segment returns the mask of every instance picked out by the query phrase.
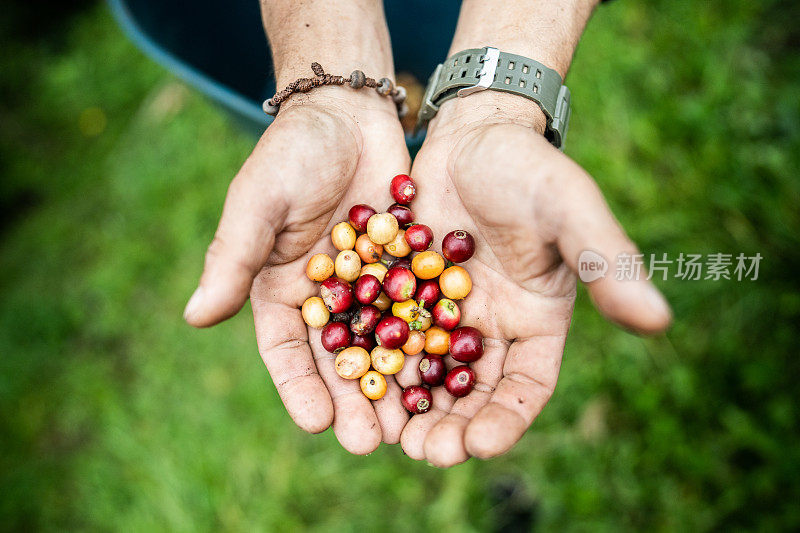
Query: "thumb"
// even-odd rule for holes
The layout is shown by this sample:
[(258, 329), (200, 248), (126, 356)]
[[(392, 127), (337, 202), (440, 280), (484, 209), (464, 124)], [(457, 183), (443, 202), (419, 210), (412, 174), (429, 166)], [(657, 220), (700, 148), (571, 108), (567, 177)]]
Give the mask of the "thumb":
[(570, 191), (549, 204), (556, 212), (549, 219), (558, 221), (556, 240), (561, 257), (575, 273), (584, 281), (597, 308), (610, 320), (640, 333), (653, 334), (665, 330), (671, 322), (671, 311), (664, 297), (647, 278), (647, 273), (635, 245), (627, 236), (611, 212), (594, 180), (577, 164), (568, 159), (564, 175), (565, 183), (561, 191)]
[(253, 280), (267, 260), (275, 242), (276, 234), (280, 232), (288, 210), (288, 204), (282, 194), (276, 171), (264, 171), (269, 165), (256, 162), (256, 158), (251, 156), (229, 187), (219, 225), (205, 258), (204, 269), (198, 286), (188, 302), (184, 312), (184, 319), (191, 325), (197, 327), (211, 326), (236, 314), (247, 300)]

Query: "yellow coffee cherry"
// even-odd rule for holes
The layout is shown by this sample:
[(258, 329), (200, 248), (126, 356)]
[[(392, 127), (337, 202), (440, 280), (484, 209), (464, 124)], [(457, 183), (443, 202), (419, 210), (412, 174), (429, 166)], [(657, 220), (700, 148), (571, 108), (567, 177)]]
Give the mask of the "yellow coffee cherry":
[(395, 316), (400, 318), (409, 323), (417, 319), (420, 313), (420, 309), (417, 303), (412, 298), (403, 302), (395, 302), (392, 306), (392, 314)]
[(382, 374), (387, 375), (395, 374), (401, 370), (404, 364), (405, 355), (401, 349), (389, 349), (382, 346), (376, 346), (371, 353), (371, 360), (373, 368)]
[(385, 245), (391, 242), (396, 236), (399, 229), (399, 225), (397, 220), (391, 213), (378, 213), (370, 217), (367, 224), (367, 233), (370, 239), (376, 244)]
[(467, 271), (461, 266), (455, 265), (446, 269), (441, 275), (439, 279), (440, 291), (448, 298), (454, 300), (463, 299), (470, 293), (472, 286), (472, 281)]
[(313, 328), (321, 328), (326, 325), (330, 317), (330, 313), (324, 304), (323, 300), (319, 297), (309, 297), (303, 304), (301, 310), (302, 317), (307, 325)]
[(362, 347), (352, 346), (340, 351), (335, 360), (335, 369), (338, 375), (345, 379), (357, 379), (366, 374), (369, 369), (371, 359), (369, 353)]
[(365, 396), (371, 400), (378, 400), (385, 395), (387, 388), (387, 383), (385, 377), (377, 371), (371, 370), (362, 376), (360, 380), (360, 387)]
[(360, 275), (370, 274), (374, 276), (382, 283), (388, 270), (386, 266), (381, 263), (371, 263), (362, 266), (361, 270)]
[(353, 282), (357, 280), (360, 275), (361, 269), (361, 262), (357, 253), (352, 250), (342, 250), (337, 256), (335, 263), (335, 272), (338, 277), (348, 282)]
[(435, 251), (429, 250), (417, 254), (412, 260), (412, 271), (419, 279), (432, 279), (440, 275), (443, 271), (445, 267), (445, 259)]
[(327, 279), (334, 274), (334, 262), (327, 254), (321, 253), (312, 256), (307, 263), (306, 272), (308, 278), (316, 282), (321, 282)]
[(437, 326), (429, 328), (425, 333), (426, 337), (425, 347), (425, 351), (430, 354), (443, 355), (447, 354), (449, 350), (449, 342), (450, 334), (445, 330)]
[(331, 239), (336, 249), (341, 251), (346, 250), (352, 250), (355, 246), (357, 234), (354, 228), (347, 222), (340, 222), (334, 226), (331, 232)]
[(384, 250), (391, 255), (398, 258), (407, 256), (411, 253), (411, 249), (406, 240), (405, 239), (405, 231), (401, 229), (392, 241), (384, 246)]

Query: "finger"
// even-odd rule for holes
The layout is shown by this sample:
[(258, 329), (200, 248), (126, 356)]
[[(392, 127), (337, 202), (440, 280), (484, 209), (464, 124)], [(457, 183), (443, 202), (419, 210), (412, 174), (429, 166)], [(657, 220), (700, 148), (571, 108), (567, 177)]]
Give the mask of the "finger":
[(425, 438), (432, 427), (445, 416), (454, 403), (454, 398), (447, 393), (444, 387), (436, 387), (431, 390), (432, 396), (432, 409), (426, 413), (413, 415), (403, 430), (401, 436), (400, 443), (404, 453), (413, 459), (417, 460), (421, 460), (425, 459), (424, 446)]
[(497, 386), (488, 403), (476, 413), (467, 427), (464, 436), (465, 447), (470, 455), (483, 459), (492, 457), (505, 453), (519, 440), (550, 398), (553, 392), (559, 371), (565, 338), (561, 336), (536, 337), (523, 341), (517, 341), (509, 348), (503, 368), (503, 377)]
[[(564, 157), (564, 167), (559, 178), (562, 183), (558, 190), (570, 192), (545, 199), (542, 209), (549, 221), (555, 221), (556, 240), (559, 251), (566, 264), (584, 280), (593, 279), (593, 268), (600, 268), (603, 260), (607, 262), (608, 268), (604, 276), (587, 283), (588, 290), (598, 309), (607, 317), (623, 326), (642, 333), (657, 333), (666, 329), (671, 321), (671, 311), (665, 299), (648, 279), (644, 267), (636, 280), (618, 279), (618, 269), (626, 266), (622, 261), (639, 253), (612, 214), (595, 182), (574, 162)], [(593, 256), (591, 252), (601, 255), (602, 259)], [(636, 268), (631, 260), (631, 268)]]
[(334, 409), (333, 430), (340, 444), (348, 451), (354, 454), (363, 455), (373, 452), (379, 445), (382, 439), (382, 431), (371, 401), (362, 393), (358, 379), (350, 380), (341, 378), (336, 372), (334, 363), (336, 355), (325, 350), (321, 343), (321, 329), (309, 329), (309, 342), (320, 375), (330, 393)]
[(406, 355), (403, 367), (395, 376), (396, 382), (403, 388), (404, 388), (414, 385), (421, 385), (421, 379), (419, 375), (419, 363), (423, 356), (423, 354), (421, 353), (416, 355)]
[(265, 134), (251, 156), (231, 183), (229, 187), (221, 219), (213, 240), (207, 251), (204, 268), (198, 287), (187, 304), (184, 314), (185, 321), (196, 327), (207, 327), (226, 319), (238, 312), (248, 297), (253, 280), (267, 259), (285, 219), (289, 207), (281, 192), (281, 180), (293, 179), (291, 168), (301, 169), (302, 165), (282, 165), (276, 160), (269, 134)]
[(464, 435), (470, 421), (489, 401), (496, 386), (502, 377), (502, 370), (508, 347), (507, 342), (493, 339), (484, 339), (485, 351), (483, 357), (471, 365), (476, 375), (475, 388), (466, 396), (455, 401), (449, 413), (432, 427), (425, 439), (424, 446), (425, 457), (432, 464), (438, 467), (447, 468), (466, 461), (470, 456), (464, 441)]
[(313, 433), (322, 432), (332, 424), (334, 413), (332, 399), (317, 371), (307, 339), (307, 328), (297, 307), (253, 297), (252, 304), (256, 334), (259, 351), (287, 411), (296, 424), (304, 430)]
[(380, 399), (373, 402), (374, 410), (380, 425), (382, 436), (382, 441), (387, 444), (396, 444), (400, 441), (400, 437), (403, 430), (409, 419), (409, 414), (402, 405), (401, 398), (402, 390), (395, 380), (394, 376), (389, 375), (385, 377), (387, 384), (387, 390), (384, 396)]

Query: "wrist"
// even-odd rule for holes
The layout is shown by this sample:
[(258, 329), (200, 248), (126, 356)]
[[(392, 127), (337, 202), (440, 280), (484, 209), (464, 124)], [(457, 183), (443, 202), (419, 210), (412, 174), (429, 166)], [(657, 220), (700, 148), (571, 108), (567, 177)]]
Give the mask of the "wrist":
[(431, 120), (428, 130), (430, 135), (436, 135), (440, 133), (454, 133), (460, 130), (491, 124), (513, 124), (528, 127), (539, 133), (544, 134), (547, 122), (546, 116), (537, 103), (521, 96), (492, 90), (486, 90), (464, 97), (456, 97), (442, 103), (436, 116)]
[(330, 113), (350, 122), (359, 127), (369, 122), (378, 122), (389, 121), (398, 124), (397, 109), (391, 97), (381, 96), (373, 89), (368, 88), (354, 89), (347, 86), (320, 86), (306, 93), (294, 93), (280, 105), (279, 117), (288, 113), (292, 113), (303, 110), (316, 112), (320, 110)]

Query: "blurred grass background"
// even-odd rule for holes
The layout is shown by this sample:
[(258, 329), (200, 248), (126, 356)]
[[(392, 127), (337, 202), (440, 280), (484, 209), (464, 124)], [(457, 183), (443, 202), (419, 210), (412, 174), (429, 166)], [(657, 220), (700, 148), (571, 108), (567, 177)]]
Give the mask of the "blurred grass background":
[(516, 448), (502, 458), (441, 471), (405, 458), (398, 447), (383, 447), (367, 458), (342, 452), (331, 432), (311, 437), (297, 429), (286, 414), (257, 354), (249, 310), (211, 331), (192, 331), (180, 318), (216, 224), (228, 182), (255, 143), (220, 111), (145, 57), (125, 39), (102, 3), (68, 2), (40, 9), (24, 4), (4, 6), (0, 28), (0, 530), (260, 531), (491, 530), (516, 524), (518, 530), (796, 530), (800, 525), (800, 405), (797, 337), (800, 320), (800, 214), (800, 9), (790, 1), (617, 2), (598, 10), (579, 48), (568, 80), (575, 104), (567, 151), (596, 177), (622, 223), (645, 253), (762, 253), (758, 282), (659, 282), (675, 309), (676, 324), (664, 338), (641, 339), (612, 327), (598, 316), (581, 290), (558, 388), (548, 407)]

